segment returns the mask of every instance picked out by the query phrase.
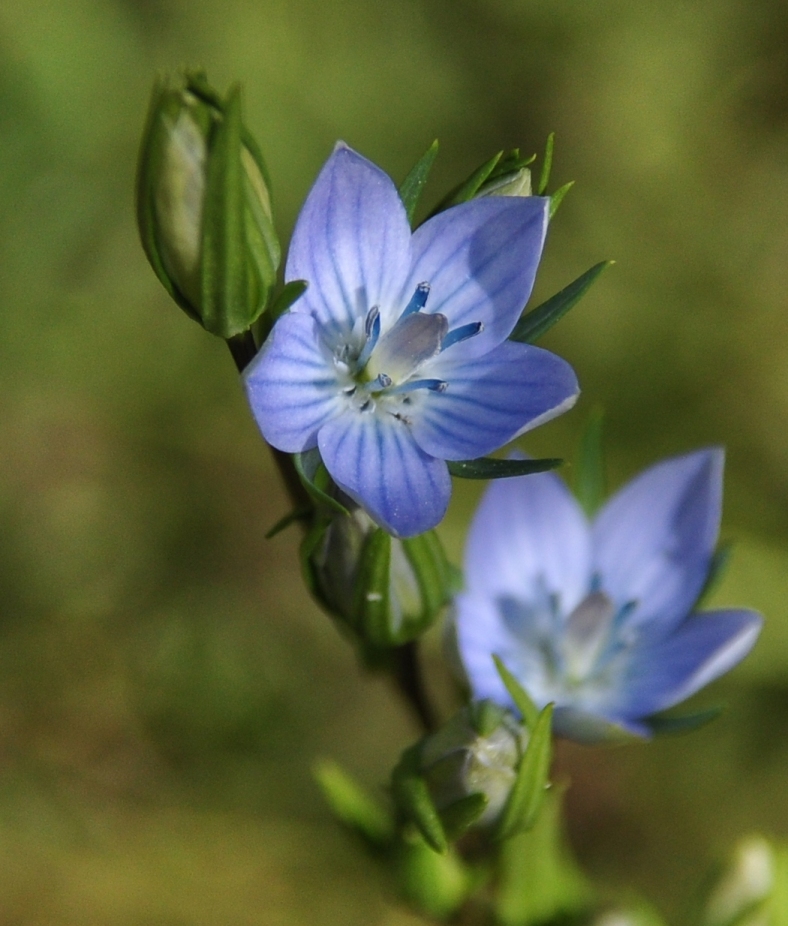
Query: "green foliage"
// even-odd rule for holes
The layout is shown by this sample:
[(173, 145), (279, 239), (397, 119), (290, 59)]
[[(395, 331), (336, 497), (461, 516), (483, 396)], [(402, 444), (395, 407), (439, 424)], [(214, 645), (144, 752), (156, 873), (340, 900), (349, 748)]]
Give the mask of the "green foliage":
[(454, 476), (467, 479), (489, 479), (506, 478), (544, 472), (557, 468), (563, 464), (563, 460), (553, 458), (533, 460), (527, 459), (509, 459), (487, 458), (482, 457), (474, 460), (456, 461), (448, 461), (449, 472)]
[(399, 191), (409, 222), (412, 222), (415, 212), (428, 179), (430, 172), (438, 153), (439, 143), (436, 139), (421, 157), (407, 175), (400, 187)]
[(330, 808), (339, 821), (357, 833), (372, 847), (378, 849), (387, 847), (391, 844), (394, 834), (394, 823), (389, 814), (365, 792), (356, 783), (336, 762), (327, 759), (317, 760), (313, 768), (313, 774)]
[(522, 717), (525, 724), (529, 731), (534, 730), (541, 715), (538, 709), (526, 691), (497, 655), (493, 655), (493, 660), (500, 677)]
[(592, 519), (604, 501), (606, 494), (606, 477), (603, 444), (603, 434), (604, 414), (601, 409), (595, 409), (589, 417), (582, 433), (577, 456), (574, 490), (576, 496), (587, 516)]

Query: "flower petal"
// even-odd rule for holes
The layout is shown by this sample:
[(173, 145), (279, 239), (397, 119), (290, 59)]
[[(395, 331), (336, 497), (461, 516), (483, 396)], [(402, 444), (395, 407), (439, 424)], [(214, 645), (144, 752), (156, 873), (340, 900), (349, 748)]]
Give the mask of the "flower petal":
[(491, 599), (509, 597), (536, 608), (549, 596), (557, 595), (560, 612), (570, 613), (589, 592), (591, 572), (590, 531), (584, 513), (562, 480), (552, 472), (493, 481), (487, 488), (471, 524), (464, 557), (466, 586), (471, 593)]
[(668, 708), (684, 700), (709, 683), (735, 666), (751, 650), (764, 623), (758, 613), (747, 610), (720, 610), (692, 614), (670, 635), (654, 640), (645, 640), (634, 652), (614, 705), (615, 712), (623, 718), (641, 719)]
[(601, 586), (621, 607), (630, 602), (638, 602), (628, 619), (628, 626), (638, 626), (656, 620), (666, 629), (679, 623), (693, 607), (706, 579), (718, 533), (721, 515), (723, 456), (722, 449), (707, 449), (657, 463), (631, 481), (606, 504), (593, 525), (594, 545)]
[(426, 222), (415, 231), (412, 242), (413, 268), (400, 300), (409, 299), (418, 283), (428, 282), (431, 287), (426, 311), (446, 314), (452, 328), (475, 322), (483, 322), (485, 330), (469, 342), (471, 356), (481, 356), (508, 337), (524, 308), (532, 289), (546, 234), (548, 199), (535, 197), (485, 197), (445, 210)]
[(567, 410), (575, 401), (579, 391), (576, 375), (568, 363), (551, 352), (529, 345), (506, 341), (477, 359), (451, 357), (454, 351), (460, 351), (468, 342), (454, 346), (421, 367), (419, 375), (447, 382), (449, 387), (443, 392), (424, 392), (413, 400), (412, 416), (414, 438), (426, 453), (448, 460), (472, 459), (494, 451), (525, 431)]
[(377, 304), (382, 311), (397, 300), (410, 264), (410, 229), (405, 210), (393, 182), (382, 170), (342, 143), (338, 143), (315, 182), (297, 220), (288, 254), (285, 277), (288, 281), (302, 279), (309, 283), (307, 291), (296, 304), (294, 310), (313, 314), (325, 329), (336, 336), (351, 331), (356, 318), (365, 316), (368, 309)]
[(396, 536), (405, 537), (413, 536), (436, 526), (444, 516), (451, 492), (451, 480), (445, 462), (425, 454), (414, 441), (407, 424), (384, 412), (364, 412), (352, 410), (322, 428), (318, 437), (321, 455), (330, 474), (337, 484), (363, 507), (377, 523)]
[(333, 365), (322, 349), (316, 322), (311, 316), (288, 312), (278, 320), (264, 346), (247, 368), (243, 378), (254, 417), (267, 442), (282, 451), (293, 453), (316, 447), (319, 428), (342, 410), (343, 404)]

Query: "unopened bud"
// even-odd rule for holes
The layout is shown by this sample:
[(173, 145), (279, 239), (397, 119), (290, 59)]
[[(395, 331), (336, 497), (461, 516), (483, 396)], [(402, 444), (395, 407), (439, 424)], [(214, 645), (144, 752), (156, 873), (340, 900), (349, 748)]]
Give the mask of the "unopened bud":
[(138, 225), (146, 255), (162, 283), (180, 306), (208, 330), (226, 339), (247, 330), (264, 310), (275, 280), (281, 253), (272, 222), (270, 194), (261, 157), (241, 118), (240, 88), (233, 87), (224, 101), (210, 88), (201, 74), (188, 74), (176, 85), (160, 83), (154, 89), (139, 158), (137, 190)]
[[(751, 836), (741, 841), (735, 850), (730, 865), (710, 896), (703, 921), (708, 926), (728, 926), (733, 923), (755, 924), (777, 922), (770, 914), (763, 916), (760, 910), (762, 904), (767, 903), (773, 891), (777, 869), (781, 869), (780, 874), (785, 878), (785, 859), (780, 860), (774, 847), (763, 836)], [(782, 920), (788, 911), (782, 910), (778, 919)]]
[(532, 187), (531, 172), (526, 166), (516, 170), (499, 176), (483, 185), (478, 196), (502, 196), (527, 197), (532, 195)]

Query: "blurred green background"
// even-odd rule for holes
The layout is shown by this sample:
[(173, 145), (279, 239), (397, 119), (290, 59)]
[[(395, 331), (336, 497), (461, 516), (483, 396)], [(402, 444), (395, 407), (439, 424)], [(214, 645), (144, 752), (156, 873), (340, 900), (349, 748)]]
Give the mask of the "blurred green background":
[[(288, 504), (247, 410), (229, 353), (169, 303), (137, 244), (131, 201), (136, 147), (155, 70), (203, 64), (215, 86), (244, 81), (247, 121), (264, 148), (274, 182), (280, 232), (288, 235), (299, 204), (336, 138), (343, 138), (400, 179), (436, 135), (443, 146), (428, 195), (434, 200), (498, 148), (540, 149), (549, 130), (558, 133), (553, 184), (578, 181), (553, 224), (535, 298), (546, 297), (603, 257), (617, 260), (583, 303), (542, 342), (574, 363), (585, 392), (578, 409), (529, 438), (532, 453), (571, 456), (586, 416), (596, 402), (607, 408), (611, 484), (615, 485), (657, 457), (714, 442), (728, 447), (724, 536), (737, 540), (733, 565), (715, 600), (763, 609), (768, 625), (752, 657), (697, 703), (729, 703), (722, 720), (691, 736), (613, 750), (561, 749), (561, 773), (571, 776), (569, 819), (574, 845), (588, 868), (611, 885), (632, 884), (678, 922), (709, 864), (738, 836), (754, 829), (788, 836), (788, 150), (788, 6), (760, 0), (554, 0), (333, 0), (32, 0), (0, 3), (0, 808), (0, 921), (21, 926), (166, 926), (417, 923), (325, 810), (307, 769), (316, 755), (332, 754), (375, 789), (417, 731), (384, 680), (363, 675), (346, 643), (303, 593), (295, 567), (296, 528), (268, 542), (263, 535)], [(456, 561), (479, 486), (458, 486), (443, 536)], [(439, 644), (434, 639), (426, 662), (439, 675)]]

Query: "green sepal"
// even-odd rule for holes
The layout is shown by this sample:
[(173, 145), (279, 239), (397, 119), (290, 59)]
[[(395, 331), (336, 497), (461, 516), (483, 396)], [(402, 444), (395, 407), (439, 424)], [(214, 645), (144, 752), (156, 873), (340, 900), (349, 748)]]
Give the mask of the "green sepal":
[(453, 206), (466, 202), (474, 197), (491, 174), (502, 157), (504, 152), (500, 151), (477, 169), (463, 182), (448, 193), (430, 213), (430, 217)]
[(502, 681), (523, 719), (525, 725), (529, 731), (533, 731), (539, 717), (540, 713), (530, 696), (497, 655), (492, 656), (497, 671)]
[(723, 577), (730, 563), (731, 556), (733, 551), (733, 544), (730, 542), (724, 542), (714, 552), (706, 579), (695, 606), (697, 608), (701, 606), (716, 588)]
[(474, 460), (456, 461), (447, 461), (448, 468), (451, 475), (461, 478), (472, 479), (494, 479), (528, 475), (552, 470), (562, 465), (563, 460), (558, 458), (532, 459), (503, 459), (482, 457)]
[(396, 874), (400, 890), (406, 900), (420, 912), (433, 920), (445, 921), (457, 912), (478, 882), (459, 855), (450, 848), (441, 854), (433, 850), (416, 831), (411, 829), (405, 833), (398, 847), (396, 858)]
[(373, 647), (388, 648), (395, 644), (395, 635), (390, 626), (390, 570), (392, 537), (385, 531), (379, 528), (372, 531), (364, 542), (355, 579), (355, 590), (354, 622), (366, 642), (371, 643)]
[(702, 728), (719, 717), (724, 709), (721, 705), (689, 714), (680, 715), (660, 714), (653, 715), (643, 721), (653, 735), (669, 735), (690, 732)]
[(468, 708), (469, 712), (469, 719), (473, 728), (480, 737), (488, 737), (501, 723), (506, 713), (506, 709), (488, 698), (471, 702)]
[(397, 806), (405, 819), (413, 823), (433, 850), (439, 853), (445, 853), (448, 847), (447, 837), (439, 814), (431, 797), (426, 783), (419, 773), (420, 757), (420, 744), (417, 744), (404, 752), (392, 775), (392, 792)]
[(516, 779), (496, 829), (496, 838), (500, 840), (507, 839), (519, 832), (527, 831), (532, 828), (538, 817), (549, 782), (548, 778), (552, 754), (552, 732), (551, 725), (554, 704), (550, 703), (539, 714), (535, 723), (531, 729), (526, 749), (519, 765)]
[(581, 437), (575, 470), (575, 494), (586, 515), (591, 519), (601, 506), (606, 496), (606, 482), (603, 447), (603, 432), (604, 412), (598, 408), (593, 410), (587, 421)]
[(436, 618), (442, 607), (447, 604), (456, 590), (456, 569), (448, 562), (441, 540), (433, 529), (414, 537), (403, 539), (401, 543), (406, 556), (414, 572), (422, 596), (423, 614), (421, 620), (409, 622), (408, 627), (413, 626), (413, 632), (408, 631), (407, 635), (397, 642), (405, 642), (425, 630)]
[(569, 181), (549, 196), (548, 216), (548, 220), (552, 220), (552, 219), (569, 191), (575, 185), (575, 181)]
[(552, 166), (554, 147), (555, 133), (551, 132), (548, 136), (543, 159), (539, 182), (537, 186), (537, 195), (543, 195), (548, 187)]
[(305, 489), (316, 504), (339, 514), (348, 515), (348, 511), (341, 503), (326, 493), (332, 483), (320, 456), (319, 451), (315, 449), (294, 454), (293, 459), (296, 471)]
[(425, 152), (406, 176), (399, 189), (399, 194), (405, 208), (408, 220), (412, 223), (414, 214), (420, 200), (430, 172), (438, 153), (439, 146), (437, 138)]
[(287, 528), (293, 523), (307, 521), (313, 513), (313, 509), (309, 508), (298, 508), (289, 512), (276, 522), (264, 535), (265, 539), (271, 539)]
[(509, 337), (510, 340), (531, 344), (545, 333), (571, 309), (576, 305), (603, 271), (614, 262), (604, 261), (595, 265), (566, 287), (536, 308), (523, 314), (515, 326)]
[(482, 793), (474, 793), (458, 800), (442, 811), (441, 818), (446, 836), (449, 841), (455, 841), (467, 831), (483, 814), (489, 802), (488, 797)]
[(390, 814), (374, 800), (335, 762), (328, 759), (320, 759), (313, 766), (312, 773), (335, 817), (344, 825), (361, 835), (370, 846), (376, 849), (388, 848), (394, 836), (394, 822)]
[(287, 311), (306, 291), (308, 287), (307, 281), (301, 280), (295, 280), (285, 284), (270, 304), (269, 313), (272, 319), (275, 320)]
[[(535, 154), (525, 157), (521, 157), (518, 149), (513, 149), (501, 157), (501, 158), (477, 192), (477, 196), (491, 195), (497, 190), (514, 180), (520, 172), (524, 171), (537, 159)], [(521, 193), (516, 195), (530, 195), (530, 173), (529, 171), (528, 194)]]

